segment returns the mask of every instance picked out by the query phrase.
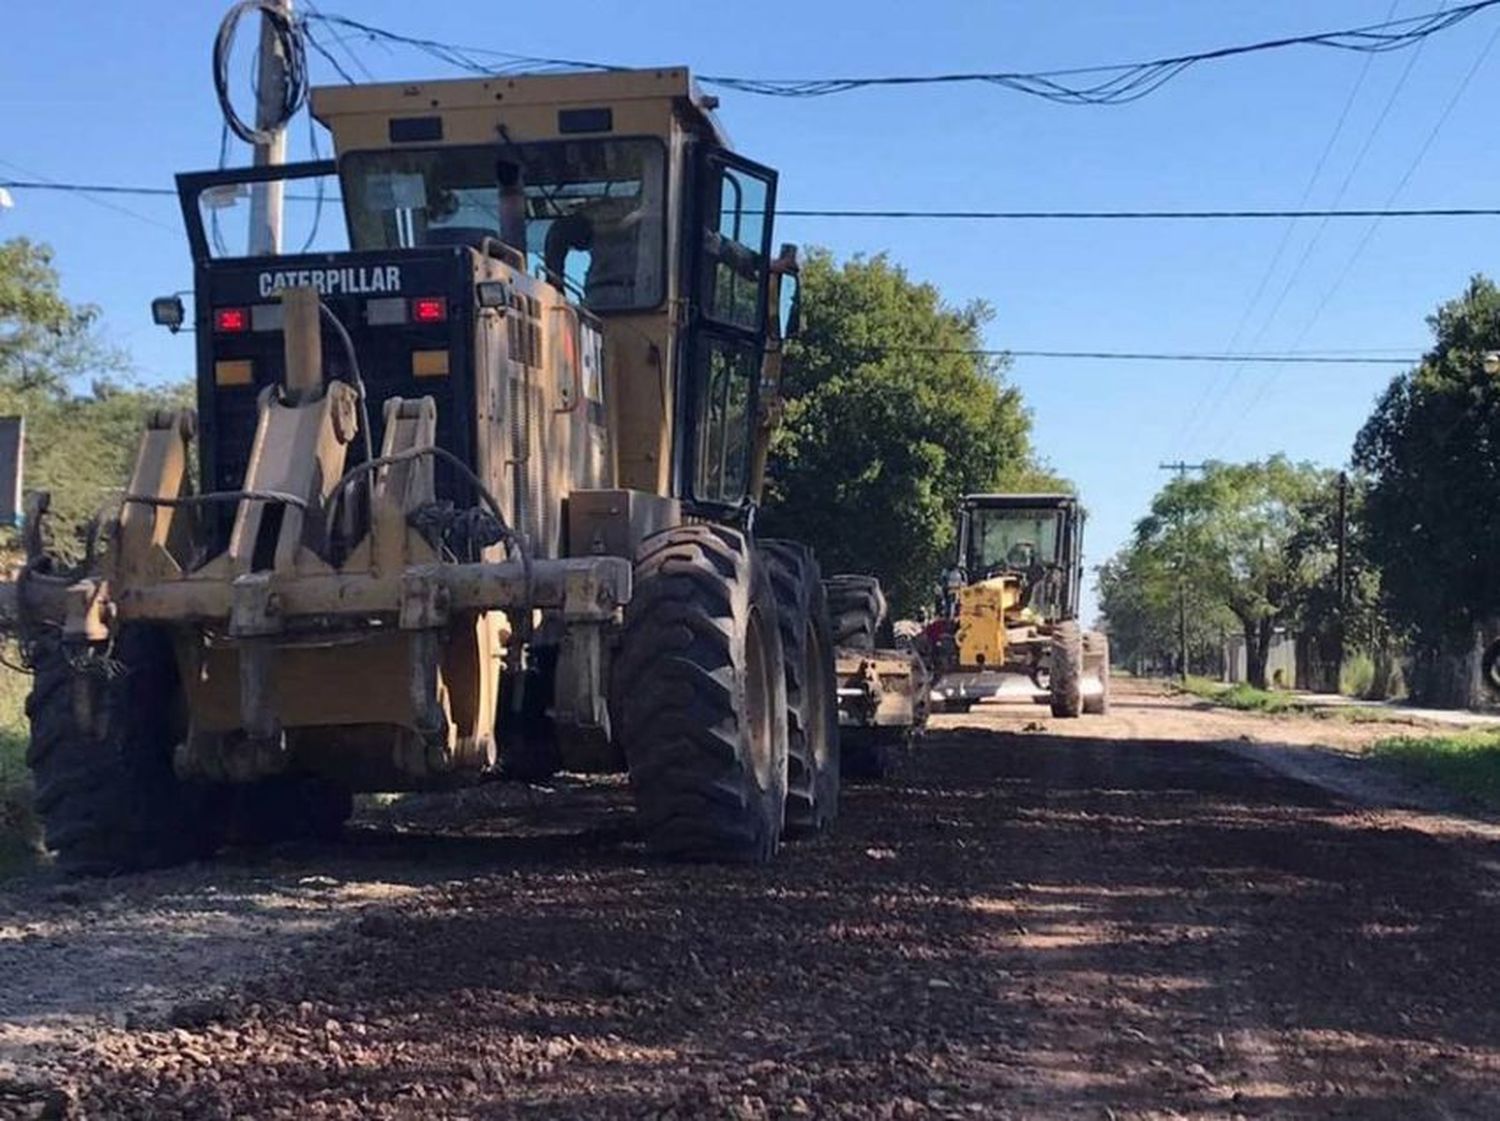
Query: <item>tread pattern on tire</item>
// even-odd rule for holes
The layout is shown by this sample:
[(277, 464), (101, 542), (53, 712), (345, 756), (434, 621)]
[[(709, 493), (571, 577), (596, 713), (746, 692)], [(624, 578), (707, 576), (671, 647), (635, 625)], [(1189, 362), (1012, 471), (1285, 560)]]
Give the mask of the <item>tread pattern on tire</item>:
[[(666, 856), (762, 862), (776, 851), (784, 819), (787, 769), (784, 683), (780, 637), (769, 577), (740, 532), (721, 525), (686, 525), (646, 538), (636, 556), (634, 593), (626, 609), (622, 639), (614, 667), (612, 707), (618, 738), (625, 754), (643, 833), (650, 848)], [(763, 788), (755, 773), (747, 689), (751, 613), (757, 613), (766, 669), (770, 781)]]
[(886, 599), (877, 577), (859, 574), (840, 574), (824, 580), (834, 642), (837, 647), (859, 650), (874, 650), (887, 615)]
[[(44, 641), (35, 650), (33, 688), (26, 705), (31, 731), (27, 755), (47, 844), (56, 854), (59, 867), (70, 874), (112, 874), (174, 864), (209, 854), (218, 842), (216, 808), (209, 788), (179, 781), (172, 766), (177, 671), (170, 643), (165, 635), (145, 626), (124, 627), (111, 653), (117, 672), (90, 680), (74, 666), (60, 642)], [(94, 689), (92, 726), (79, 726), (75, 687)]]
[(1082, 636), (1077, 621), (1064, 621), (1055, 625), (1051, 641), (1049, 670), (1052, 716), (1062, 718), (1075, 718), (1081, 715), (1083, 708), (1082, 686), (1083, 660)]
[[(832, 632), (821, 573), (811, 549), (796, 541), (771, 539), (756, 543), (768, 569), (776, 599), (785, 666), (788, 739), (787, 827), (802, 831), (816, 831), (831, 825), (837, 815), (840, 779), (840, 752)], [(824, 694), (819, 705), (808, 686), (820, 687)], [(820, 663), (815, 669), (808, 662), (814, 656)]]
[[(838, 574), (824, 581), (835, 645), (839, 648), (873, 652), (891, 629), (887, 616), (887, 602), (878, 577), (862, 574)], [(891, 769), (894, 746), (904, 739), (904, 732), (883, 728), (848, 728), (841, 730), (841, 774), (846, 778), (877, 780), (885, 778)], [(894, 634), (889, 634), (890, 645), (895, 645)]]

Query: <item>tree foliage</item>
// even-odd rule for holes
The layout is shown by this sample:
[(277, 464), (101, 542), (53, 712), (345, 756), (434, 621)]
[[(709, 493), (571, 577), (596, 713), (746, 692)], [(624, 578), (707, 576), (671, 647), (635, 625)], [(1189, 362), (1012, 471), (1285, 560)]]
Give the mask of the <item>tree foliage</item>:
[(1367, 477), (1362, 520), (1368, 555), (1380, 572), (1386, 610), (1420, 647), (1430, 651), (1461, 649), (1471, 643), (1474, 626), (1500, 613), (1500, 520), (1490, 515), (1500, 488), (1500, 382), (1484, 370), (1484, 352), (1500, 348), (1500, 291), (1489, 279), (1475, 276), (1461, 296), (1441, 306), (1428, 320), (1435, 342), (1417, 367), (1394, 378), (1356, 439), (1353, 462)]
[[(1116, 663), (1139, 673), (1161, 673), (1177, 668), (1180, 644), (1179, 625), (1185, 618), (1190, 668), (1214, 664), (1225, 630), (1238, 624), (1223, 605), (1209, 600), (1198, 587), (1185, 583), (1179, 586), (1175, 562), (1163, 550), (1127, 546), (1095, 569), (1100, 605), (1110, 638), (1111, 656)], [(1179, 593), (1185, 600), (1179, 605)]]
[(784, 389), (789, 405), (771, 451), (765, 532), (796, 537), (815, 546), (826, 572), (857, 571), (880, 575), (897, 612), (909, 612), (928, 601), (943, 568), (952, 562), (957, 504), (964, 493), (1009, 487), (1017, 489), (1059, 485), (1033, 458), (1029, 438), (1030, 421), (1018, 391), (1005, 383), (1003, 361), (975, 353), (991, 309), (979, 302), (958, 309), (945, 304), (935, 286), (916, 283), (883, 256), (857, 258), (838, 266), (827, 252), (814, 251), (802, 266), (803, 331), (788, 347)]
[(80, 526), (127, 481), (143, 419), (151, 409), (185, 401), (188, 387), (149, 389), (122, 384), (123, 359), (100, 341), (95, 331), (95, 310), (66, 300), (47, 248), (23, 239), (0, 242), (0, 413), (25, 416), (27, 433), (25, 483), (28, 489), (51, 490), (61, 545), (66, 548)]
[[(1280, 455), (1246, 464), (1209, 463), (1200, 475), (1172, 479), (1154, 498), (1150, 513), (1137, 524), (1134, 538), (1122, 563), (1124, 572), (1150, 586), (1130, 593), (1160, 611), (1162, 603), (1174, 602), (1180, 574), (1198, 610), (1192, 613), (1199, 620), (1227, 611), (1245, 636), (1250, 683), (1264, 688), (1270, 641), (1276, 627), (1293, 623), (1315, 590), (1334, 582), (1334, 559), (1327, 550), (1311, 547), (1319, 538), (1311, 532), (1311, 517), (1336, 501), (1336, 474), (1307, 464), (1295, 464)], [(1113, 605), (1128, 618), (1131, 602), (1116, 591)], [(1116, 625), (1108, 594), (1104, 606), (1112, 631)]]

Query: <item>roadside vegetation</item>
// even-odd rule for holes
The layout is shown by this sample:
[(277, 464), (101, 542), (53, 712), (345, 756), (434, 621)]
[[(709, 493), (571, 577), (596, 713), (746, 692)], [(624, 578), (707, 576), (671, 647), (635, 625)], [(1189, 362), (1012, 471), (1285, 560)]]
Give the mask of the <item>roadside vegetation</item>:
[(1285, 694), (1257, 688), (1244, 683), (1228, 685), (1200, 677), (1189, 677), (1181, 686), (1182, 691), (1210, 702), (1214, 705), (1239, 711), (1270, 713), (1288, 713), (1303, 710), (1308, 706), (1298, 704), (1294, 698)]
[(1417, 777), (1437, 783), (1452, 793), (1500, 809), (1500, 731), (1463, 731), (1444, 734), (1394, 737), (1380, 741), (1373, 748), (1374, 755)]
[(1353, 442), (1347, 474), (1274, 456), (1247, 463), (1209, 462), (1165, 483), (1125, 547), (1097, 569), (1100, 597), (1116, 660), (1148, 673), (1180, 670), (1179, 610), (1185, 598), (1187, 671), (1216, 674), (1224, 667), (1226, 637), (1239, 636), (1248, 683), (1267, 686), (1267, 657), (1273, 637), (1296, 643), (1296, 687), (1379, 700), (1408, 696), (1419, 704), (1463, 708), (1500, 704), (1500, 679), (1475, 654), (1500, 639), (1500, 571), (1491, 561), (1500, 549), (1500, 522), (1474, 513), (1487, 508), (1500, 481), (1500, 384), (1491, 355), (1500, 349), (1500, 287), (1481, 275), (1427, 319), (1433, 343), (1417, 364), (1393, 378)]
[[(48, 248), (25, 239), (0, 240), (0, 415), (22, 415), (26, 425), (26, 487), (52, 494), (50, 530), (54, 547), (64, 555), (79, 555), (85, 523), (120, 490), (128, 474), (142, 420), (150, 410), (187, 401), (187, 384), (146, 387), (132, 382), (124, 356), (103, 342), (96, 328), (96, 310), (66, 300)], [(24, 754), (27, 735), (24, 701), (31, 679), (11, 668), (0, 667), (0, 871), (35, 846), (36, 834)], [(8, 574), (21, 560), (18, 532), (0, 528), (0, 567)], [(13, 661), (17, 655), (11, 646), (5, 659)]]
[(952, 307), (933, 284), (918, 282), (883, 255), (837, 263), (828, 252), (814, 249), (801, 267), (803, 330), (788, 346), (783, 386), (787, 408), (770, 450), (767, 502), (758, 522), (765, 535), (793, 537), (812, 545), (825, 571), (867, 572), (879, 576), (896, 616), (912, 614), (931, 604), (943, 570), (952, 563), (957, 505), (962, 494), (990, 490), (1072, 490), (1037, 460), (1031, 441), (1031, 420), (1018, 389), (1006, 382), (1006, 360), (984, 352), (983, 328), (994, 312), (982, 302)]
[(1260, 689), (1243, 683), (1227, 684), (1201, 677), (1189, 677), (1186, 682), (1173, 682), (1174, 688), (1217, 707), (1272, 716), (1300, 716), (1351, 724), (1401, 724), (1430, 728), (1431, 723), (1414, 714), (1384, 707), (1349, 704), (1333, 706), (1311, 703), (1294, 693)]
[(9, 668), (0, 667), (0, 876), (12, 862), (33, 852), (37, 842), (37, 828), (32, 809), (30, 784), (25, 763), (27, 731), (24, 703), (30, 684), (30, 678)]

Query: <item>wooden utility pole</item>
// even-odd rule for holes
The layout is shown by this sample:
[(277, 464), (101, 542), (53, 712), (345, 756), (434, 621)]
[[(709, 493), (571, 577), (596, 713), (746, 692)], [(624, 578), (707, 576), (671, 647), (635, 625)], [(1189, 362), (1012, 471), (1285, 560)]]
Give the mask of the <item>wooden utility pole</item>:
[[(1179, 657), (1179, 679), (1185, 682), (1188, 676), (1188, 651), (1186, 597), (1186, 565), (1185, 544), (1181, 538), (1182, 524), (1180, 514), (1176, 522), (1179, 533), (1179, 546), (1177, 580), (1178, 590), (1178, 635)], [(1159, 469), (1175, 471), (1179, 480), (1185, 479), (1188, 471), (1202, 471), (1207, 464), (1189, 464), (1180, 460), (1173, 463), (1160, 463)]]
[(1337, 529), (1336, 533), (1337, 567), (1336, 594), (1337, 598), (1336, 627), (1336, 649), (1333, 687), (1335, 692), (1339, 690), (1345, 653), (1347, 607), (1348, 603), (1348, 573), (1347, 540), (1349, 480), (1347, 473), (1341, 471), (1338, 479), (1337, 490)]
[[(286, 162), (286, 128), (278, 118), (282, 107), (282, 93), (287, 77), (287, 61), (281, 41), (270, 18), (262, 12), (259, 40), (257, 79), (256, 129), (269, 133), (268, 142), (254, 144), (254, 162), (255, 167), (278, 166)], [(280, 253), (282, 240), (284, 184), (281, 180), (254, 184), (252, 188), (248, 248), (251, 256), (272, 255)], [(271, 0), (290, 21), (292, 7), (291, 0)]]

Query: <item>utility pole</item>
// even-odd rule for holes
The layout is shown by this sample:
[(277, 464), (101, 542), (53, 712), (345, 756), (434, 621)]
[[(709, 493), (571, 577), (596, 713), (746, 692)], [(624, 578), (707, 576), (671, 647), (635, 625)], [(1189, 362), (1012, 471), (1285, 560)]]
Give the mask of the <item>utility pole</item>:
[[(1179, 657), (1179, 679), (1185, 683), (1188, 676), (1188, 651), (1185, 571), (1186, 567), (1185, 543), (1181, 537), (1182, 524), (1180, 514), (1176, 522), (1179, 533), (1179, 548), (1177, 577), (1178, 591), (1178, 635)], [(1202, 471), (1207, 464), (1189, 464), (1180, 460), (1175, 462), (1159, 464), (1159, 469), (1176, 472), (1179, 481), (1185, 479), (1188, 471)]]
[[(278, 166), (286, 162), (286, 128), (279, 118), (282, 105), (281, 93), (287, 78), (287, 62), (282, 43), (269, 16), (262, 12), (260, 28), (256, 96), (256, 129), (269, 133), (269, 141), (253, 145), (255, 167)], [(252, 185), (248, 249), (252, 256), (279, 254), (282, 240), (284, 182), (271, 181)], [(270, 0), (290, 21), (292, 0)]]
[(1348, 603), (1348, 574), (1347, 541), (1349, 480), (1347, 473), (1341, 471), (1338, 478), (1337, 491), (1337, 529), (1336, 533), (1337, 567), (1336, 594), (1337, 598), (1336, 649), (1333, 687), (1335, 692), (1339, 689), (1345, 652), (1347, 607)]

